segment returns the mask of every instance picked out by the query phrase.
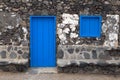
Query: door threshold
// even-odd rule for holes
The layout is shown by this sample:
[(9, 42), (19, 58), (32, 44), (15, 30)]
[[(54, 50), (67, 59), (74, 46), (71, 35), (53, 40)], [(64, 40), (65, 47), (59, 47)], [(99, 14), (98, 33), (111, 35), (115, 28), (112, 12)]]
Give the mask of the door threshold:
[(40, 68), (36, 67), (38, 68), (30, 68), (27, 73), (32, 74), (47, 73), (57, 73), (57, 68), (55, 67), (38, 67)]

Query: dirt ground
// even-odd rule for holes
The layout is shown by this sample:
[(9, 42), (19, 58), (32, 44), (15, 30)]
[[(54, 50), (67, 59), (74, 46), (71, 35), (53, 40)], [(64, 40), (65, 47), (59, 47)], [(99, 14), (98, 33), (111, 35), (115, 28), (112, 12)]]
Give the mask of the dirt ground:
[(44, 74), (40, 73), (42, 74), (30, 73), (21, 73), (17, 72), (17, 73), (8, 72), (4, 72), (0, 71), (0, 80), (120, 80), (120, 75), (115, 75), (117, 76), (113, 75), (109, 75), (95, 74), (68, 74), (64, 73), (54, 74), (46, 74), (48, 73)]

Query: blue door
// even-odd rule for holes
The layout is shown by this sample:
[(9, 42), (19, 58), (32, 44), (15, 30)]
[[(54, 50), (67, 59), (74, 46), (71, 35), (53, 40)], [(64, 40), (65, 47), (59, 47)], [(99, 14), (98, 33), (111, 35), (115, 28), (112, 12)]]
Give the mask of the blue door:
[(55, 67), (56, 65), (56, 54), (55, 56), (56, 52), (56, 17), (52, 16), (31, 16), (30, 21), (30, 63), (31, 67)]

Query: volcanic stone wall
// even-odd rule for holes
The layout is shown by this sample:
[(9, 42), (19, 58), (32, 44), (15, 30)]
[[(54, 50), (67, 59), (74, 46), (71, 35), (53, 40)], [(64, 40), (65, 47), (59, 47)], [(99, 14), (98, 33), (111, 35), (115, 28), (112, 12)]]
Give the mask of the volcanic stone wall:
[[(59, 6), (57, 13), (58, 18), (57, 31), (58, 38), (57, 39), (58, 44), (57, 57), (57, 62), (58, 66), (62, 67), (73, 64), (80, 65), (83, 63), (86, 63), (91, 64), (89, 63), (97, 64), (101, 63), (110, 64), (119, 64), (119, 61), (120, 57), (118, 56), (109, 55), (112, 54), (110, 53), (118, 55), (119, 53), (119, 14), (119, 1), (110, 0), (104, 1), (106, 0), (80, 0), (82, 1), (76, 0), (71, 0), (63, 1), (65, 0), (61, 1), (60, 1), (57, 6)], [(80, 15), (101, 15), (102, 17), (102, 28), (101, 37), (99, 38), (81, 38), (79, 35), (80, 27), (79, 18)], [(59, 9), (60, 7), (61, 4), (61, 9)]]
[[(87, 63), (92, 63), (96, 64), (100, 63), (113, 64), (111, 63), (119, 64), (120, 62), (120, 55), (119, 48), (120, 42), (119, 38), (120, 38), (119, 26), (120, 22), (119, 23), (120, 5), (120, 1), (118, 0), (0, 0), (0, 61), (9, 61), (10, 63), (15, 62), (21, 62), (23, 63), (28, 62), (29, 58), (29, 45), (30, 41), (29, 37), (30, 33), (30, 20), (29, 20), (31, 15), (39, 15), (37, 16), (46, 15), (53, 15), (57, 17), (57, 26), (56, 24), (57, 30), (57, 34), (56, 32), (57, 37), (56, 41), (57, 45), (57, 51), (56, 55), (57, 59), (57, 66), (62, 67), (73, 64), (79, 65), (84, 62)], [(98, 15), (102, 16), (102, 28), (101, 37), (99, 38), (81, 38), (79, 35), (79, 31), (80, 27), (79, 18), (80, 15)]]

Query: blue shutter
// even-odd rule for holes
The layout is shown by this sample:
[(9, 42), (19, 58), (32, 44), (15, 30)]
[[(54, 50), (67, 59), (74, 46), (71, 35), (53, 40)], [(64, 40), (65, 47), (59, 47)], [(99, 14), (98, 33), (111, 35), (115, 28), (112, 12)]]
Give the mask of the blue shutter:
[(101, 23), (102, 17), (100, 16), (80, 16), (80, 37), (100, 37), (101, 33)]

